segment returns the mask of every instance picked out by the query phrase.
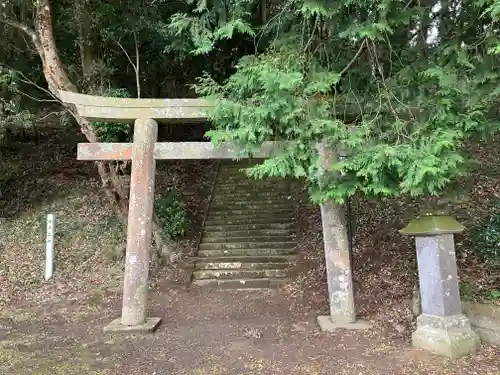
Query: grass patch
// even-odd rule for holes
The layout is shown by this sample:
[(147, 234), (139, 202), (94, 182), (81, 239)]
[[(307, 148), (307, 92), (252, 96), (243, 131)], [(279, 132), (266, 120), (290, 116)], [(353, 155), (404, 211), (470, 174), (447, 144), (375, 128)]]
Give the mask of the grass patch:
[[(53, 283), (63, 279), (66, 284), (70, 282), (85, 284), (85, 278), (99, 277), (109, 285), (120, 276), (121, 265), (116, 262), (125, 247), (125, 236), (121, 223), (108, 203), (93, 184), (73, 184), (60, 191), (58, 197), (50, 201), (41, 203), (17, 216), (6, 218), (0, 222), (0, 288), (0, 306), (13, 297), (20, 297), (24, 299), (27, 294), (33, 294), (45, 284), (44, 276), (45, 254), (46, 216), (49, 212), (55, 215), (55, 237), (54, 244), (55, 258)], [(95, 287), (102, 288), (102, 282), (95, 281)], [(58, 290), (52, 289), (52, 293), (57, 294)]]
[(26, 363), (26, 361), (30, 360), (32, 356), (27, 353), (22, 353), (17, 350), (13, 349), (0, 348), (0, 373), (5, 374), (17, 374), (14, 372)]
[(497, 201), (492, 207), (492, 211), (488, 217), (479, 225), (475, 227), (472, 233), (473, 237), (472, 239), (473, 249), (483, 260), (495, 265), (500, 265), (500, 202)]
[(155, 210), (158, 216), (162, 230), (167, 237), (171, 239), (175, 239), (184, 236), (188, 230), (190, 225), (190, 221), (187, 217), (185, 207), (180, 194), (176, 191), (169, 191), (167, 194), (156, 197), (155, 202)]
[(12, 375), (23, 375), (27, 374), (36, 375), (105, 375), (110, 373), (106, 370), (97, 370), (93, 368), (88, 364), (82, 363), (85, 359), (81, 359), (77, 356), (65, 356), (72, 359), (73, 363), (69, 363), (53, 356), (49, 353), (40, 353), (36, 355), (33, 353), (28, 353), (13, 349), (0, 348), (0, 373)]
[(461, 299), (467, 301), (496, 304), (500, 304), (500, 290), (493, 288), (486, 288), (479, 283), (475, 283), (471, 281), (462, 281), (459, 286), (460, 290)]

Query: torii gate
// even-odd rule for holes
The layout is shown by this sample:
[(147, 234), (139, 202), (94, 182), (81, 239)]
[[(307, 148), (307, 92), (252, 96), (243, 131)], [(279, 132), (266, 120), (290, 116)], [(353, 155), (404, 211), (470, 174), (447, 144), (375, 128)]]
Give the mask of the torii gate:
[[(162, 321), (159, 317), (146, 317), (149, 260), (151, 245), (156, 160), (167, 159), (234, 159), (240, 156), (237, 149), (229, 144), (215, 149), (210, 142), (156, 142), (158, 122), (177, 123), (188, 120), (192, 122), (203, 122), (207, 120), (206, 110), (210, 108), (210, 103), (200, 99), (138, 99), (116, 98), (93, 96), (60, 91), (60, 98), (64, 103), (74, 105), (79, 115), (93, 121), (122, 122), (135, 123), (133, 143), (78, 143), (77, 160), (132, 160), (123, 298), (121, 318), (115, 320), (105, 327), (104, 331), (125, 332), (153, 332)], [(344, 219), (333, 203), (321, 204), (322, 221), (328, 284), (330, 315), (317, 318), (323, 330), (331, 330), (335, 328), (365, 328), (370, 326), (356, 320), (353, 291), (351, 266), (347, 242), (347, 230)], [(254, 158), (266, 158), (272, 156), (278, 147), (278, 142), (265, 142), (258, 151), (254, 153)], [(322, 166), (327, 170), (332, 163), (334, 154), (322, 144), (318, 146)]]

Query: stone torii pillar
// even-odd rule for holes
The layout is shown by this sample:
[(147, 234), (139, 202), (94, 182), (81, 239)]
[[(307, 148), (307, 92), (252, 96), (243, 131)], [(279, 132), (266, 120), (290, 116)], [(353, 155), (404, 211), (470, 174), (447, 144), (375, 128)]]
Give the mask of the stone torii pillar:
[(475, 353), (479, 346), (479, 339), (477, 335), (472, 329), (468, 318), (462, 314), (454, 242), (454, 233), (459, 233), (465, 228), (453, 218), (443, 213), (423, 213), (422, 215), (414, 219), (400, 232), (405, 235), (415, 236), (419, 277), (422, 313), (417, 319), (417, 328), (412, 337), (413, 346), (453, 359)]
[[(318, 316), (318, 323), (323, 331), (332, 332), (339, 328), (350, 329), (367, 329), (372, 327), (369, 323), (357, 320), (354, 301), (354, 292), (352, 278), (352, 268), (348, 238), (348, 233), (344, 205), (340, 205), (333, 202), (327, 202), (320, 205), (322, 220), (324, 247), (329, 299), (329, 316)], [(327, 173), (331, 173), (331, 166), (337, 159), (338, 153), (329, 146), (325, 140), (317, 145), (320, 165)]]
[(127, 239), (122, 310), (122, 316), (106, 327), (104, 331), (153, 331), (161, 323), (161, 318), (147, 318), (146, 314), (149, 267), (154, 205), (155, 169), (154, 147), (156, 142), (158, 126), (157, 122), (151, 119), (139, 119), (135, 121), (134, 134), (134, 146), (132, 152), (132, 165), (127, 233)]
[[(183, 121), (196, 122), (206, 121), (205, 110), (210, 106), (205, 101), (197, 99), (132, 99), (100, 97), (64, 92), (60, 92), (60, 97), (63, 102), (74, 105), (79, 115), (93, 121), (122, 122), (135, 122), (133, 143), (78, 143), (78, 160), (132, 160), (126, 255), (122, 309), (121, 318), (115, 320), (105, 327), (104, 331), (121, 332), (153, 332), (161, 322), (161, 317), (146, 317), (149, 265), (151, 243), (154, 199), (155, 165), (157, 159), (234, 159), (240, 156), (238, 150), (231, 145), (224, 145), (216, 149), (209, 142), (191, 142), (177, 143), (157, 142), (158, 121), (179, 123)], [(271, 156), (279, 145), (275, 142), (266, 142), (253, 154), (257, 158), (265, 158)]]

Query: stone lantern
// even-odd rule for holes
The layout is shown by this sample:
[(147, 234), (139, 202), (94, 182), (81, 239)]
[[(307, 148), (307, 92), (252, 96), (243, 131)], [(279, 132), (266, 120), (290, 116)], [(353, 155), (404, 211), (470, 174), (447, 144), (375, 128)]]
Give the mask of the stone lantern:
[(422, 313), (417, 319), (417, 328), (412, 337), (412, 346), (427, 350), (435, 354), (445, 356), (453, 359), (475, 353), (479, 347), (479, 338), (472, 329), (468, 318), (462, 314), (454, 241), (454, 234), (463, 231), (464, 227), (453, 217), (444, 212), (428, 212), (421, 215), (411, 221), (400, 233), (411, 236), (415, 236), (419, 278)]

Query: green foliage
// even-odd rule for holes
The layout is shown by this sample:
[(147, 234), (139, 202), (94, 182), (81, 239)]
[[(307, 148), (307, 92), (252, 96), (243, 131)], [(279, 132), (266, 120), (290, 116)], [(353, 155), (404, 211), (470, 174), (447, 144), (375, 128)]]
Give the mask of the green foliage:
[[(230, 35), (225, 29), (237, 24), (253, 28), (245, 34), (269, 41), (264, 53), (242, 57), (234, 73), (221, 84), (208, 74), (200, 78), (196, 87), (199, 93), (215, 104), (210, 116), (216, 128), (207, 134), (215, 144), (233, 142), (240, 146), (242, 155), (249, 155), (265, 141), (276, 140), (290, 142), (271, 159), (249, 171), (254, 177), (287, 176), (305, 178), (309, 184), (311, 196), (315, 202), (330, 199), (340, 201), (359, 192), (368, 196), (437, 195), (465, 171), (469, 161), (463, 151), (464, 144), (474, 135), (496, 135), (499, 128), (498, 120), (500, 72), (498, 57), (489, 51), (500, 37), (491, 29), (496, 21), (485, 13), (486, 6), (478, 3), (462, 4), (459, 19), (451, 6), (435, 14), (432, 3), (427, 6), (388, 0), (334, 3), (325, 1), (289, 0), (271, 16), (264, 27), (252, 26), (252, 16), (235, 8), (248, 5), (248, 1), (235, 1), (225, 8), (225, 17), (214, 17), (220, 10), (217, 5), (198, 7), (189, 17), (182, 13), (174, 17), (171, 26), (192, 40), (195, 55), (218, 48), (213, 35)], [(328, 172), (319, 166), (316, 144), (324, 140), (331, 148), (347, 152), (348, 156), (333, 163)], [(484, 28), (469, 29), (469, 22), (482, 24)], [(429, 14), (440, 24), (432, 23)]]
[[(14, 167), (16, 166), (11, 166), (7, 164), (2, 163), (1, 165), (0, 182), (0, 199), (4, 193), (6, 189), (14, 180), (14, 179), (19, 177), (19, 173), (18, 168)], [(2, 146), (1, 143), (0, 146)], [(4, 157), (4, 155), (1, 156)]]
[[(130, 142), (132, 138), (132, 134), (131, 129), (129, 124), (123, 123), (95, 122), (93, 122), (92, 125), (98, 136), (103, 142)], [(126, 98), (130, 97), (128, 91), (122, 88), (123, 89), (110, 89), (106, 90), (102, 95), (107, 96), (122, 98)]]
[(31, 131), (35, 128), (34, 115), (28, 110), (22, 109), (19, 102), (21, 98), (15, 97), (9, 100), (0, 97), (0, 144), (6, 142), (11, 137), (16, 137), (17, 134), (27, 130)]
[(473, 243), (475, 252), (485, 260), (500, 265), (500, 204), (496, 204), (494, 213), (490, 215), (484, 223), (476, 228), (473, 233)]
[[(95, 0), (73, 2), (62, 0), (52, 3), (54, 27), (58, 48), (72, 79), (88, 93), (110, 86), (135, 90), (136, 48), (140, 64), (139, 75), (145, 96), (170, 96), (163, 89), (173, 76), (185, 84), (204, 69), (209, 72), (198, 81), (197, 90), (216, 104), (211, 116), (216, 128), (208, 133), (214, 144), (229, 140), (241, 146), (242, 155), (249, 155), (265, 141), (280, 140), (290, 143), (263, 164), (250, 170), (250, 174), (258, 178), (269, 176), (290, 176), (307, 179), (313, 200), (335, 199), (339, 201), (358, 193), (373, 196), (436, 195), (466, 171), (469, 161), (464, 151), (465, 142), (478, 135), (496, 136), (499, 128), (500, 61), (499, 0), (478, 0), (456, 3), (373, 0), (365, 1), (287, 0), (272, 2), (254, 0), (210, 1), (203, 0), (153, 1), (112, 0), (104, 2)], [(33, 1), (9, 0), (4, 3), (1, 17), (34, 28)], [(26, 45), (26, 35), (0, 22), (0, 30), (7, 36), (0, 43), (7, 53), (0, 57), (0, 63), (7, 63), (10, 55), (20, 56)], [(347, 152), (349, 156), (330, 165), (328, 173), (319, 166), (316, 145), (320, 141)], [(104, 141), (125, 141), (131, 139), (128, 125), (96, 123), (95, 127)], [(41, 73), (40, 64), (33, 64), (33, 56), (27, 56), (18, 63), (37, 83)], [(87, 66), (86, 77), (80, 77), (83, 65)]]
[(171, 191), (164, 196), (161, 196), (155, 200), (155, 211), (157, 215), (164, 233), (167, 236), (172, 239), (184, 236), (189, 228), (190, 223), (187, 217), (184, 205), (180, 196), (177, 192)]
[(496, 289), (491, 289), (491, 287), (486, 287), (480, 283), (475, 282), (471, 281), (462, 281), (459, 285), (460, 295), (463, 300), (468, 301), (472, 301), (486, 303), (496, 303), (500, 302), (500, 290)]
[(252, 16), (251, 10), (255, 8), (255, 0), (247, 0), (233, 1), (229, 3), (225, 1), (217, 1), (210, 3), (205, 0), (187, 0), (186, 3), (191, 8), (191, 12), (181, 12), (174, 14), (168, 27), (169, 31), (175, 36), (183, 38), (191, 43), (191, 52), (196, 55), (201, 55), (206, 54), (212, 51), (217, 42), (232, 39), (236, 34), (254, 37), (256, 34), (251, 24), (246, 20)]
[(494, 290), (489, 292), (488, 299), (493, 302), (497, 302), (500, 301), (500, 290)]
[(10, 139), (8, 138), (15, 138), (17, 134), (33, 130), (35, 126), (35, 119), (33, 114), (27, 109), (22, 107), (20, 90), (19, 87), (19, 81), (16, 73), (12, 70), (0, 67), (0, 98), (0, 144), (4, 143)]

